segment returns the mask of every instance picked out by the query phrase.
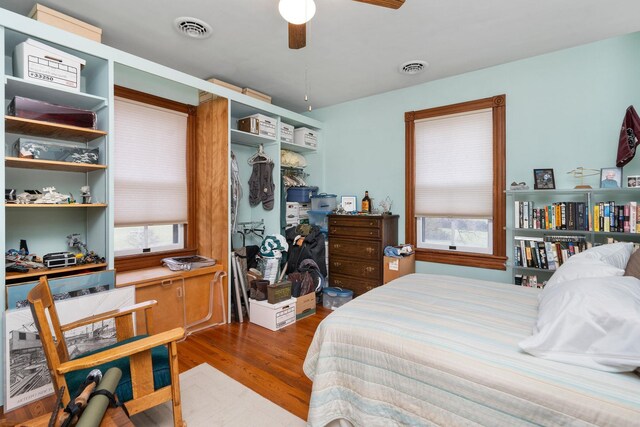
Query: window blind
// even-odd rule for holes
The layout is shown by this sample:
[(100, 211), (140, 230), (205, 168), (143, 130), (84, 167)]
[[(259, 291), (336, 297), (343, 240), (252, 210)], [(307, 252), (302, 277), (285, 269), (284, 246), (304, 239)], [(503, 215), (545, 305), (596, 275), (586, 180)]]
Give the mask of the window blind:
[(116, 227), (131, 226), (171, 224), (185, 224), (188, 218), (186, 162), (187, 114), (182, 113), (122, 98), (115, 98), (115, 223)]
[(415, 216), (448, 217), (491, 218), (493, 214), (493, 132), (492, 108), (476, 111), (420, 120), (415, 122)]

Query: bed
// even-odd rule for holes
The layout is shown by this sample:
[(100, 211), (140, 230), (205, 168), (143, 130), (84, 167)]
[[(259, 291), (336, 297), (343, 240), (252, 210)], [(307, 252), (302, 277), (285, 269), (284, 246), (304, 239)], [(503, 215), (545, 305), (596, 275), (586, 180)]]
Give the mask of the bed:
[(526, 425), (623, 426), (640, 424), (640, 377), (633, 373), (611, 373), (533, 357), (519, 349), (518, 343), (530, 335), (537, 316), (539, 289), (440, 275), (412, 274), (375, 289), (357, 298), (329, 315), (318, 327), (304, 362), (304, 372), (313, 382), (308, 419), (309, 426), (324, 426), (335, 420), (345, 420), (356, 426), (433, 425), (473, 425), (506, 426)]

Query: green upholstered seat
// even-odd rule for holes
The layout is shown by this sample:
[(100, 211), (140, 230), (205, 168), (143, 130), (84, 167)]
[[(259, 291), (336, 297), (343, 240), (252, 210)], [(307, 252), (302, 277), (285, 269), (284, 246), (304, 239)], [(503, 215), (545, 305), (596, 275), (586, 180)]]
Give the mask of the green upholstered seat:
[[(69, 388), (69, 393), (74, 396), (80, 386), (84, 381), (89, 373), (94, 369), (98, 369), (104, 374), (110, 367), (118, 367), (122, 372), (122, 377), (116, 389), (116, 394), (120, 402), (125, 402), (133, 399), (133, 394), (131, 380), (131, 375), (129, 365), (129, 357), (124, 357), (113, 361), (87, 369), (71, 372), (65, 375), (65, 378)], [(159, 346), (152, 349), (152, 357), (154, 388), (156, 390), (171, 384), (171, 380), (168, 353), (166, 346)], [(101, 352), (105, 350), (117, 347), (130, 342), (144, 338), (148, 335), (140, 335), (97, 350), (82, 354), (74, 358), (75, 359)]]

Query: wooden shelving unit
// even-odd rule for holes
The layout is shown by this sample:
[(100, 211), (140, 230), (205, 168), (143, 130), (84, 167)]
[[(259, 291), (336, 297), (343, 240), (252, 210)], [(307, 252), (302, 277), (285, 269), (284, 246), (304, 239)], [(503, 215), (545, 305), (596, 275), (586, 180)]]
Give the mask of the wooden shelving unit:
[(76, 203), (72, 204), (9, 204), (5, 203), (5, 208), (67, 208), (103, 208), (109, 206), (106, 204), (99, 203), (85, 204)]
[(72, 267), (56, 268), (30, 269), (27, 273), (6, 272), (6, 279), (13, 281), (38, 277), (45, 275), (59, 275), (76, 272), (84, 270), (98, 270), (107, 267), (107, 263), (101, 263), (97, 264), (85, 264), (73, 266)]
[(11, 157), (5, 157), (5, 167), (29, 169), (46, 170), (73, 172), (89, 172), (97, 170), (103, 170), (107, 168), (107, 165), (77, 163), (54, 161), (34, 159)]
[(107, 135), (105, 131), (47, 122), (22, 118), (11, 116), (5, 116), (5, 132), (23, 134), (33, 136), (44, 137), (79, 142), (89, 142)]

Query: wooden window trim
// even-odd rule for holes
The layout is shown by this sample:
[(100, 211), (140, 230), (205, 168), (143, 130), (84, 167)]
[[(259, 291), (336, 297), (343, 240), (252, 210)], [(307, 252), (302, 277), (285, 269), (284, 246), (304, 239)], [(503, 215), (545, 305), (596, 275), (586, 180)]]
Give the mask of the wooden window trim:
[(187, 124), (187, 146), (186, 153), (188, 219), (184, 232), (185, 242), (185, 249), (130, 255), (116, 257), (114, 261), (115, 269), (119, 271), (126, 271), (158, 266), (162, 258), (169, 257), (193, 255), (197, 253), (196, 244), (197, 240), (196, 229), (195, 187), (196, 183), (196, 152), (195, 148), (196, 130), (196, 107), (120, 86), (114, 86), (114, 96), (184, 113), (188, 115)]
[[(405, 195), (405, 240), (416, 247), (416, 260), (423, 261), (500, 270), (506, 270), (506, 196), (505, 192), (506, 176), (506, 94), (497, 96), (418, 111), (405, 112), (405, 148), (406, 152)], [(479, 110), (492, 107), (493, 119), (493, 163), (494, 167), (493, 192), (493, 255), (482, 254), (417, 248), (414, 190), (415, 186), (415, 121), (428, 118)]]

